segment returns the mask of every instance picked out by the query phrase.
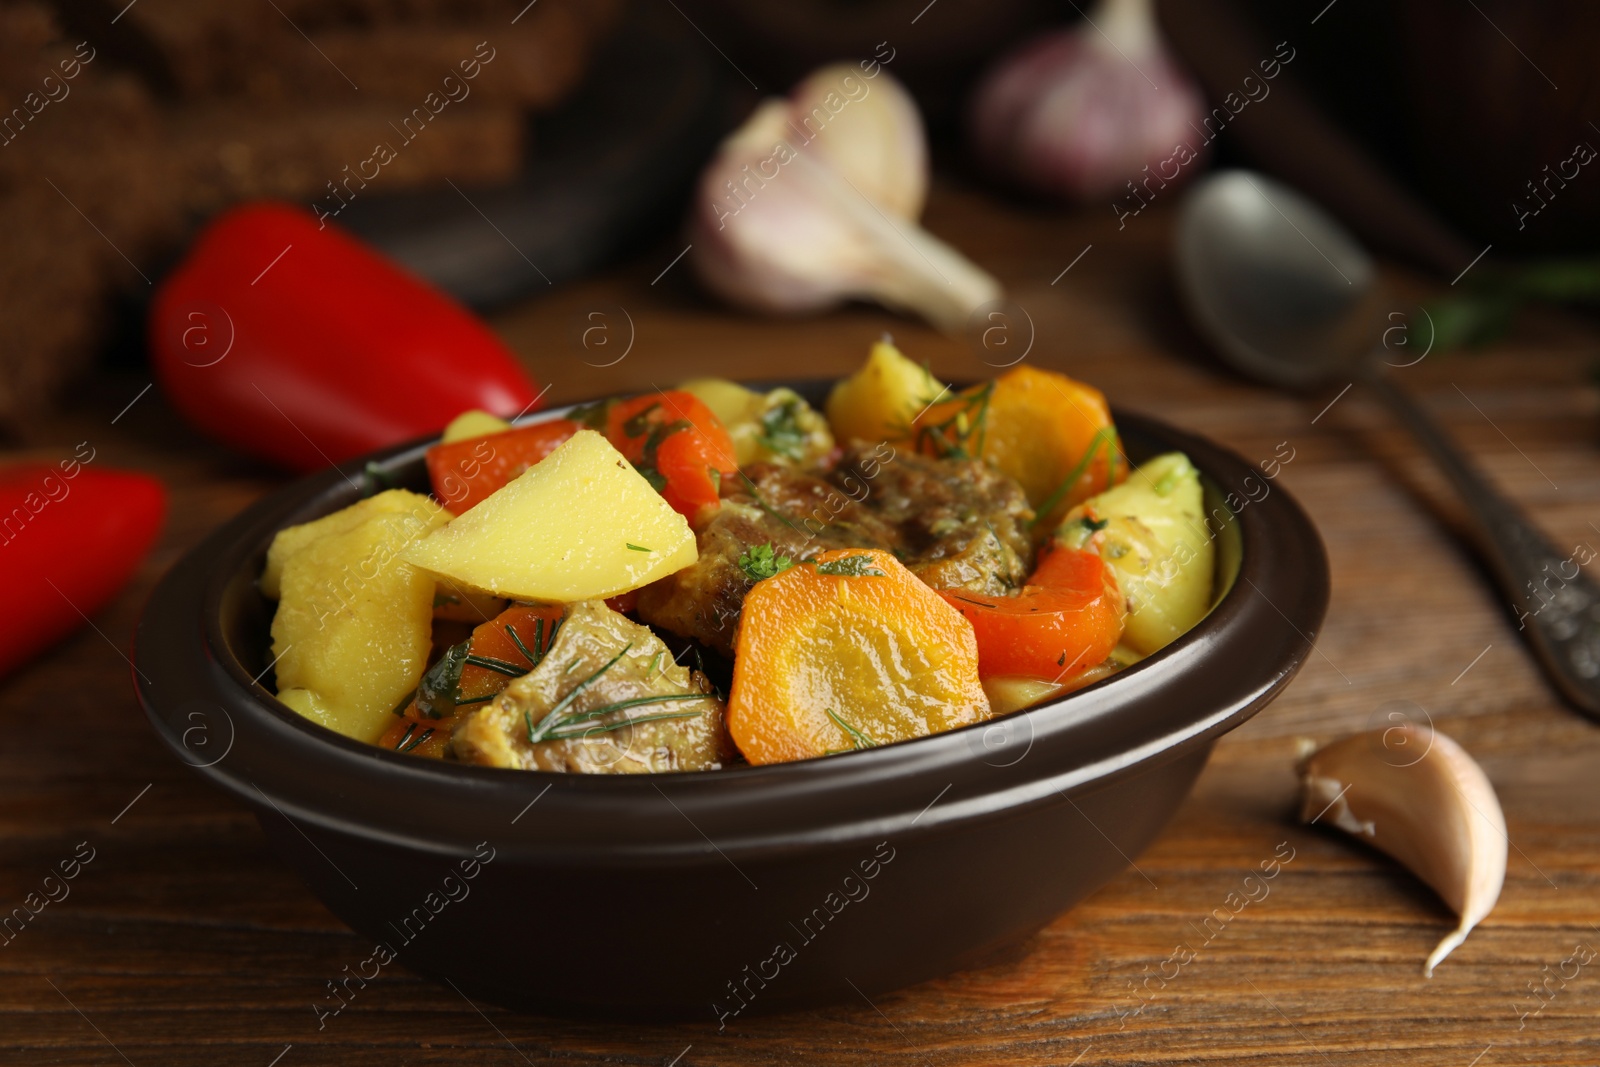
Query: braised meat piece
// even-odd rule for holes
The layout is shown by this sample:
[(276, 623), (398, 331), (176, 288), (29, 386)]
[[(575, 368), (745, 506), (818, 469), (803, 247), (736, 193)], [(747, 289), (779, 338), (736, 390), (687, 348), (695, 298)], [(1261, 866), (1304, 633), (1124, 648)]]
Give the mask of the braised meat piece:
[(754, 581), (738, 562), (751, 547), (770, 544), (775, 555), (798, 561), (812, 558), (827, 549), (849, 547), (891, 547), (897, 534), (881, 518), (822, 479), (788, 467), (757, 463), (724, 482), (722, 504), (697, 531), (699, 556), (695, 564), (639, 591), (638, 614), (648, 623), (699, 642), (731, 658), (742, 600)]
[(989, 596), (1005, 595), (1022, 585), (1033, 566), (1033, 549), (1026, 529), (1034, 515), (1019, 484), (984, 461), (937, 458), (883, 445), (852, 442), (828, 479), (844, 491), (863, 498), (866, 507), (896, 532), (890, 546), (909, 569), (934, 589), (963, 589)]
[(582, 773), (651, 773), (718, 769), (735, 752), (725, 726), (723, 702), (703, 675), (676, 664), (670, 651), (651, 630), (608, 608), (602, 600), (572, 604), (553, 644), (534, 670), (511, 681), (493, 702), (464, 717), (451, 736), (452, 754), (463, 762), (516, 769)]
[(775, 465), (755, 464), (724, 484), (722, 505), (697, 530), (699, 558), (695, 564), (641, 590), (637, 608), (643, 620), (732, 657), (742, 600), (754, 581), (739, 562), (751, 548), (770, 544), (774, 555), (800, 562), (831, 548), (880, 548), (892, 551), (933, 588), (962, 588), (985, 595), (1001, 595), (1021, 585), (1031, 569), (1033, 553), (1025, 528), (1033, 515), (1019, 486), (1007, 476), (979, 461), (940, 459), (857, 442), (847, 450), (841, 463), (825, 477)]

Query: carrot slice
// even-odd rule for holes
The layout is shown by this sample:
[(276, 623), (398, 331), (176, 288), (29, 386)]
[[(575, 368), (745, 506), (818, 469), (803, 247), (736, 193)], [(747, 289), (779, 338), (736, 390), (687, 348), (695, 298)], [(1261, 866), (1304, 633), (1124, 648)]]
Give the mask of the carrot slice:
[(654, 483), (670, 506), (691, 520), (701, 508), (720, 505), (720, 479), (738, 473), (733, 444), (726, 428), (710, 408), (692, 394), (679, 390), (669, 390), (617, 402), (608, 409), (606, 436), (638, 470)]
[(1057, 547), (1042, 559), (1028, 583), (1015, 597), (984, 597), (957, 589), (938, 593), (970, 622), (976, 635), (981, 673), (984, 678), (1021, 677), (1063, 682), (1105, 661), (1121, 636), (1127, 607), (1110, 568), (1096, 552)]
[(991, 712), (978, 675), (978, 648), (971, 626), (887, 551), (842, 548), (757, 583), (747, 595), (742, 609), (727, 720), (737, 746), (753, 765), (795, 760), (917, 737), (981, 721)]
[(461, 514), (518, 476), (551, 453), (579, 429), (579, 425), (569, 420), (556, 419), (493, 434), (433, 446), (426, 452), (426, 461), (434, 494), (448, 511)]
[(474, 628), (453, 696), (453, 705), (436, 718), (418, 703), (429, 695), (423, 692), (429, 676), (376, 744), (416, 755), (443, 758), (455, 725), (464, 715), (486, 703), (506, 687), (513, 678), (532, 669), (549, 648), (565, 609), (560, 605), (532, 605), (518, 604)]
[(918, 450), (933, 455), (986, 459), (1017, 481), (1038, 513), (1037, 525), (1051, 528), (1072, 506), (1127, 477), (1126, 464), (1121, 462), (1120, 443), (1102, 392), (1062, 374), (1022, 364), (994, 380), (962, 391), (953, 399), (930, 406), (913, 423), (913, 439)]

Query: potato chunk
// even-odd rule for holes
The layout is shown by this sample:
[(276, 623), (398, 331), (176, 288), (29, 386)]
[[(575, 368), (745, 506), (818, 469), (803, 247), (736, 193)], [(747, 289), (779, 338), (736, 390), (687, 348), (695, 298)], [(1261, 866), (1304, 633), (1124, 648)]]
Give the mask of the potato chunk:
[(1130, 603), (1122, 642), (1141, 655), (1152, 654), (1189, 629), (1210, 610), (1215, 549), (1203, 516), (1202, 491), (1197, 470), (1183, 453), (1169, 453), (1151, 459), (1133, 472), (1125, 483), (1091, 498), (1072, 511), (1056, 537), (1074, 547), (1091, 544), (1114, 570), (1118, 583)]
[(838, 382), (831, 391), (825, 409), (834, 436), (840, 441), (858, 439), (869, 442), (902, 440), (910, 437), (912, 424), (920, 412), (946, 392), (946, 386), (932, 377), (928, 370), (912, 362), (886, 337), (872, 346), (866, 363), (854, 374)]
[(269, 551), (262, 591), (281, 597), (271, 628), (277, 685), (285, 703), (307, 717), (352, 738), (372, 742), (382, 732), (395, 705), (418, 683), (430, 650), (435, 583), (432, 576), (402, 560), (401, 553), (410, 543), (446, 522), (449, 515), (428, 497), (402, 490), (392, 490), (310, 523), (280, 531)]
[(464, 762), (516, 769), (584, 773), (649, 773), (716, 769), (733, 753), (723, 720), (723, 703), (703, 675), (676, 664), (670, 651), (651, 630), (624, 617), (599, 601), (585, 601), (570, 607), (554, 643), (534, 671), (513, 680), (492, 703), (469, 714), (456, 729), (451, 740), (453, 753)]
[(437, 575), (477, 589), (520, 600), (566, 603), (619, 595), (691, 565), (696, 559), (695, 538), (687, 523), (605, 438), (591, 430), (581, 430), (533, 467), (405, 552), (404, 559)]
[(761, 463), (808, 467), (818, 466), (833, 451), (835, 440), (826, 419), (793, 390), (781, 387), (762, 394), (725, 379), (706, 378), (685, 382), (679, 387), (707, 405), (727, 429), (734, 446), (735, 459), (740, 467)]
[(511, 428), (509, 422), (482, 410), (470, 409), (457, 416), (444, 428), (440, 443), (449, 443), (478, 438), (505, 432)]

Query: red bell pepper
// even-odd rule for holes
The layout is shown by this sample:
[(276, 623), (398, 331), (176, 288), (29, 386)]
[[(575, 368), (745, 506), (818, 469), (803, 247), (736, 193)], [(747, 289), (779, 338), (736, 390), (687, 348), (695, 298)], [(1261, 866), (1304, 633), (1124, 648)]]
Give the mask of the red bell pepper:
[(679, 513), (692, 518), (700, 508), (720, 503), (720, 480), (739, 471), (731, 438), (719, 418), (703, 403), (690, 393), (673, 390), (644, 395), (612, 404), (606, 414), (606, 436), (630, 462), (656, 486), (666, 500)]
[(157, 377), (177, 408), (200, 428), (237, 448), (294, 469), (311, 470), (438, 429), (463, 410), (477, 408), (507, 417), (532, 407), (536, 389), (505, 345), (466, 309), (361, 243), (301, 209), (262, 201), (235, 208), (212, 222), (157, 292), (149, 321), (149, 341)]
[(941, 596), (971, 622), (977, 639), (981, 677), (1022, 677), (1062, 682), (1107, 659), (1121, 636), (1127, 607), (1110, 567), (1093, 551), (1057, 547), (1042, 558), (1022, 590), (1013, 596), (983, 596), (958, 589), (940, 591)]
[(141, 474), (89, 466), (95, 450), (84, 442), (71, 457), (56, 464), (21, 463), (0, 468), (0, 587), (4, 592), (4, 610), (0, 612), (0, 676), (9, 672), (79, 627), (113, 598), (139, 566), (159, 533), (165, 515), (166, 493), (160, 482)]

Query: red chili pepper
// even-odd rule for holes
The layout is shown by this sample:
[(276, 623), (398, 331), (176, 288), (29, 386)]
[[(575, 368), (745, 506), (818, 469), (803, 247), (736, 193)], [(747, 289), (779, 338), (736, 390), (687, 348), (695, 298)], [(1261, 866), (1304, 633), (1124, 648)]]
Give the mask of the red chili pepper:
[(532, 407), (536, 390), (505, 345), (467, 310), (348, 235), (297, 208), (262, 201), (231, 210), (210, 224), (157, 293), (149, 322), (149, 341), (158, 378), (178, 409), (201, 429), (240, 449), (295, 469), (311, 470), (438, 429), (463, 410), (477, 408), (507, 417)]
[(1122, 633), (1126, 604), (1109, 566), (1093, 551), (1057, 548), (1045, 555), (1023, 589), (1016, 596), (985, 596), (960, 590), (941, 590), (940, 595), (972, 623), (978, 645), (980, 674), (986, 678), (1012, 676), (1062, 682), (1109, 657)]
[(87, 466), (94, 458), (94, 449), (85, 443), (71, 457), (56, 464), (22, 463), (0, 468), (0, 584), (6, 602), (0, 614), (0, 676), (11, 671), (83, 624), (113, 598), (141, 563), (160, 530), (166, 510), (166, 493), (160, 482), (141, 474)]
[(495, 434), (433, 446), (426, 452), (426, 461), (434, 494), (448, 511), (460, 515), (547, 456), (580, 429), (579, 424), (565, 419), (556, 419)]
[(720, 503), (720, 478), (738, 473), (731, 437), (719, 419), (706, 405), (689, 393), (674, 390), (645, 395), (612, 404), (607, 413), (607, 437), (638, 470), (653, 482), (669, 504), (681, 514), (692, 518), (700, 508)]

